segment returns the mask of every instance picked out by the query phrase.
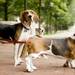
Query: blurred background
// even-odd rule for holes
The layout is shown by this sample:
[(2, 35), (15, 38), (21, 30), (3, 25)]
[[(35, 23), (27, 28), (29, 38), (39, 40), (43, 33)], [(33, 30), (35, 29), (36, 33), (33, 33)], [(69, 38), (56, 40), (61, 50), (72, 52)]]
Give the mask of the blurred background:
[(12, 21), (16, 21), (16, 18), (19, 17), (21, 11), (22, 11), (26, 9), (30, 9), (36, 11), (39, 15), (41, 24), (45, 29), (45, 34), (52, 34), (58, 31), (65, 30), (69, 28), (67, 27), (74, 25), (75, 19), (75, 0), (0, 0), (0, 22)]

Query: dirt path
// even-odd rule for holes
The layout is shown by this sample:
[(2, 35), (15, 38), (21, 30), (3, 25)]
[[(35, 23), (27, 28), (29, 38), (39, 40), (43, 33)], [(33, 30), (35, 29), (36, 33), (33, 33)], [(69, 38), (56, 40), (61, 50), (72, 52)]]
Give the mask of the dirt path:
[(0, 44), (0, 75), (75, 75), (75, 70), (73, 69), (67, 68), (63, 68), (62, 66), (65, 61), (65, 59), (63, 58), (59, 59), (61, 58), (55, 58), (51, 56), (52, 57), (48, 57), (50, 58), (48, 59), (41, 58), (34, 61), (34, 63), (37, 67), (38, 69), (35, 71), (31, 73), (29, 73), (25, 71), (25, 67), (24, 63), (16, 67), (14, 67), (14, 56), (13, 58), (14, 52), (14, 46), (10, 44), (5, 45), (7, 44)]

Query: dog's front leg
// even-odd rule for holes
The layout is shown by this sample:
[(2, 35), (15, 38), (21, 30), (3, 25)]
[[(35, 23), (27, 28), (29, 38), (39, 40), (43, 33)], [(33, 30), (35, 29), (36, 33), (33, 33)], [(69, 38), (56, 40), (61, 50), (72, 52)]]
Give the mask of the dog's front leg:
[(28, 72), (32, 72), (36, 69), (37, 69), (33, 64), (33, 59), (35, 59), (39, 57), (39, 54), (37, 53), (32, 53), (34, 54), (29, 54), (31, 55), (27, 56), (25, 60), (26, 60), (26, 68)]
[(18, 63), (18, 56), (19, 44), (17, 44), (19, 43), (15, 44), (14, 51), (15, 49), (15, 58), (14, 56), (15, 62), (15, 67)]
[(19, 51), (21, 44), (17, 43), (15, 45), (15, 58), (14, 56), (15, 60), (15, 65), (16, 67), (19, 63), (20, 65), (21, 60), (22, 61), (20, 57), (19, 56)]
[(21, 44), (19, 48), (18, 54), (18, 58), (22, 57), (21, 56), (24, 45), (25, 44)]
[(34, 70), (31, 66), (32, 60), (33, 59), (29, 56), (25, 58), (26, 62), (26, 68), (28, 72), (33, 72)]

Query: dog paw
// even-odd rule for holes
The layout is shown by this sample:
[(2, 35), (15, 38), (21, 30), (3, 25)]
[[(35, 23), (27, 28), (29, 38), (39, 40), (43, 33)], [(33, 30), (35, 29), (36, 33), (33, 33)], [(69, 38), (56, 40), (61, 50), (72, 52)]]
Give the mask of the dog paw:
[(75, 69), (75, 60), (68, 60), (64, 65), (64, 67), (67, 67)]
[(20, 58), (18, 58), (18, 61), (21, 63), (25, 62)]
[(15, 68), (18, 64), (19, 65), (24, 62), (22, 59), (19, 59), (15, 61)]
[(70, 60), (72, 61), (68, 62), (68, 66), (71, 68), (75, 69), (75, 60)]
[(34, 66), (32, 66), (32, 69), (36, 70), (37, 68)]
[(22, 64), (18, 61), (14, 63), (16, 64), (13, 66), (17, 67), (15, 66)]
[(64, 67), (68, 67), (68, 61), (66, 61), (66, 63), (62, 66)]
[(31, 67), (30, 69), (26, 69), (27, 72), (33, 72), (34, 71)]

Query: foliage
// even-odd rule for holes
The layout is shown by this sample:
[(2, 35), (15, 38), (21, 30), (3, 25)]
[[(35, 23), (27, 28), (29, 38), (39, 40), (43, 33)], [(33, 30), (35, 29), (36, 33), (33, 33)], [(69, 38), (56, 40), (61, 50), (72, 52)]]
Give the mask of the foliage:
[[(45, 12), (46, 12), (46, 16), (43, 17), (48, 18), (49, 16), (49, 20), (50, 24), (54, 24), (55, 26), (56, 22), (58, 24), (68, 24), (73, 21), (71, 21), (72, 16), (71, 18), (71, 13), (69, 13), (69, 11), (67, 3), (65, 0), (52, 0), (48, 1), (50, 0), (45, 0), (45, 7), (42, 8), (46, 9)], [(47, 22), (48, 24), (48, 20), (46, 18)]]
[[(42, 20), (43, 21), (46, 23), (46, 28), (48, 24), (50, 28), (51, 24), (53, 26), (56, 28), (56, 26), (59, 27), (62, 25), (65, 27), (66, 25), (66, 29), (68, 25), (72, 24), (72, 15), (69, 9), (70, 9), (71, 1), (73, 0), (30, 0), (26, 0), (26, 4), (27, 9), (32, 9), (36, 11), (40, 16), (41, 14), (41, 17), (40, 17)], [(8, 20), (13, 20), (15, 16), (18, 16), (23, 9), (24, 11), (24, 2), (25, 0), (7, 0), (8, 2), (7, 7), (8, 5)], [(1, 15), (0, 18), (4, 18), (3, 14), (4, 16), (4, 9), (5, 11), (4, 6), (6, 0), (0, 0), (0, 12), (1, 10), (0, 15)], [(40, 1), (41, 1), (41, 7), (40, 5)]]

